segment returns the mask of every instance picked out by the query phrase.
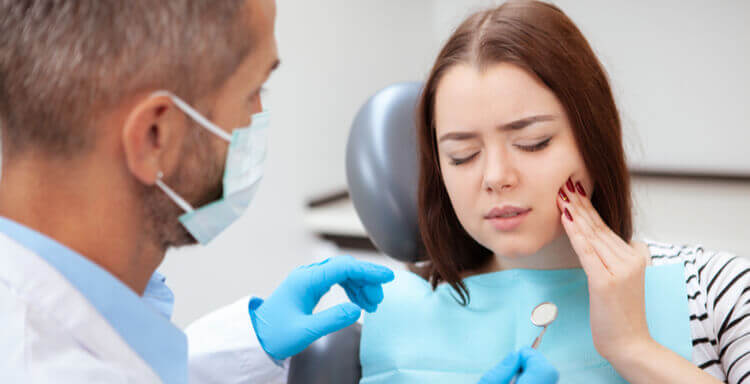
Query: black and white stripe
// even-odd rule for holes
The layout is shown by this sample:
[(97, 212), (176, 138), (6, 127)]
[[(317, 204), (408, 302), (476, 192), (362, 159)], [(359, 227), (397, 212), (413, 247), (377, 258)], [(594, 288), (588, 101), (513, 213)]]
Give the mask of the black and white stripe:
[(694, 364), (720, 380), (731, 384), (750, 383), (750, 260), (727, 253), (709, 251), (700, 246), (679, 246), (651, 241), (647, 241), (650, 250), (652, 265), (661, 265), (682, 262), (685, 268), (685, 280), (687, 288), (693, 349), (692, 359)]

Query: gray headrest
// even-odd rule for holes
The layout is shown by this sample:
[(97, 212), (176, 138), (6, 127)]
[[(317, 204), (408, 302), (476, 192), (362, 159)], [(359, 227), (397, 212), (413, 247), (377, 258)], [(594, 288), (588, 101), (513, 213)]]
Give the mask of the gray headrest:
[(357, 213), (374, 244), (385, 254), (402, 261), (413, 262), (418, 260), (420, 243), (417, 221), (417, 198), (418, 176), (415, 110), (423, 83), (407, 82), (394, 84), (379, 91), (368, 100), (355, 117), (348, 140), (346, 158), (346, 172), (350, 195)]

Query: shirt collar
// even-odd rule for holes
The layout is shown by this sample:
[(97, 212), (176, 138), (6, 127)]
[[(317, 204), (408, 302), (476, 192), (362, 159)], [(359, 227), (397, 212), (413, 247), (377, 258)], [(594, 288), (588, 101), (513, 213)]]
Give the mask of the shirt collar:
[(170, 302), (171, 293), (164, 283), (163, 275), (155, 275), (149, 283), (152, 289), (142, 298), (111, 274), (86, 258), (48, 237), (13, 221), (0, 217), (0, 231), (38, 255), (57, 270), (79, 291), (88, 299), (97, 310), (127, 343), (160, 377), (166, 383), (187, 383), (187, 340), (183, 332), (172, 324), (168, 319), (171, 309), (171, 304), (166, 312), (164, 304)]
[(146, 303), (167, 319), (171, 319), (174, 303), (174, 295), (172, 291), (166, 284), (166, 277), (162, 275), (158, 272), (154, 272), (146, 286), (142, 299)]

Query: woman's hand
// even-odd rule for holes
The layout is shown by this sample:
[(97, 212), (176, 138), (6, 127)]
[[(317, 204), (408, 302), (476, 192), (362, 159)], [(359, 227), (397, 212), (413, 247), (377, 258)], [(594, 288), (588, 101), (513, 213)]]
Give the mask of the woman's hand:
[(590, 323), (594, 346), (602, 356), (616, 366), (619, 360), (631, 357), (634, 351), (643, 350), (643, 346), (652, 345), (653, 341), (649, 333), (645, 313), (644, 290), (647, 259), (644, 252), (625, 242), (606, 225), (592, 205), (581, 183), (568, 180), (560, 190), (557, 199), (558, 206), (562, 212), (561, 219), (566, 232), (587, 276), (590, 299)]

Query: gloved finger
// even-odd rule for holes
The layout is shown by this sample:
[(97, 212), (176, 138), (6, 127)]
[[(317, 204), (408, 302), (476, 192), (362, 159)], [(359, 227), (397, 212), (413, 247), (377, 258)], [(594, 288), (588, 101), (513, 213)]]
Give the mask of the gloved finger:
[(376, 305), (371, 303), (367, 298), (364, 291), (362, 287), (352, 283), (346, 282), (341, 284), (350, 300), (355, 304), (371, 313), (375, 309)]
[(374, 312), (382, 301), (384, 297), (383, 289), (381, 285), (364, 285), (361, 289), (366, 299), (370, 305), (370, 308), (365, 309), (369, 312)]
[[(360, 285), (350, 281), (347, 281), (341, 284), (347, 292), (351, 291), (354, 295), (349, 295), (353, 302), (372, 314), (377, 309), (377, 305), (383, 300), (383, 290), (381, 285), (377, 284), (372, 284)], [(352, 296), (356, 296), (357, 300), (353, 300)]]
[(478, 384), (508, 384), (511, 380), (518, 372), (521, 366), (520, 356), (518, 352), (513, 352), (505, 357), (505, 359), (482, 376)]
[(350, 256), (339, 256), (331, 259), (330, 262), (316, 266), (315, 268), (320, 274), (320, 279), (318, 282), (322, 288), (329, 289), (332, 285), (342, 283), (348, 279), (359, 285), (370, 284), (382, 284), (394, 280), (394, 273), (386, 267), (375, 264), (357, 260)]
[(523, 370), (523, 374), (518, 379), (517, 384), (552, 384), (557, 383), (559, 376), (557, 369), (538, 351), (529, 347), (525, 347), (520, 350), (520, 359)]
[(352, 303), (343, 303), (315, 314), (309, 316), (306, 328), (314, 336), (313, 340), (337, 331), (351, 325), (358, 320), (361, 314), (361, 309), (356, 305)]

